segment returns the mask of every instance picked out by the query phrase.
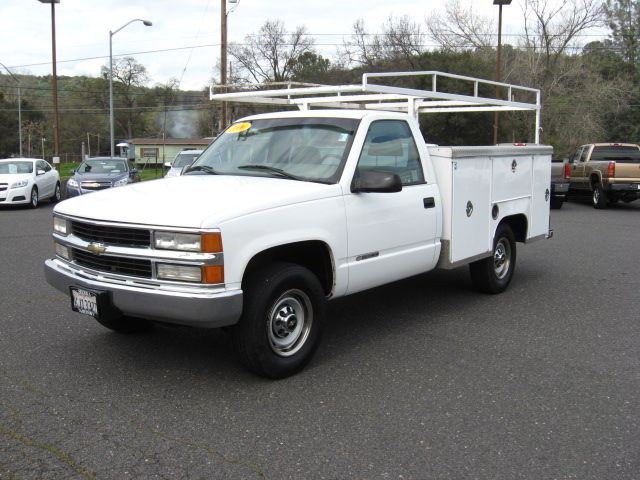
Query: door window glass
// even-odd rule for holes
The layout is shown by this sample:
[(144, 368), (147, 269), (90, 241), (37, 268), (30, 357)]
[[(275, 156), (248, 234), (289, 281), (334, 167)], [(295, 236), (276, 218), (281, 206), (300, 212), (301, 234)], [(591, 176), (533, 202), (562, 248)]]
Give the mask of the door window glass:
[(361, 153), (356, 172), (357, 177), (363, 170), (373, 170), (389, 172), (398, 174), (404, 186), (426, 183), (419, 155), (410, 127), (405, 121), (397, 120), (380, 120), (372, 123), (370, 127)]

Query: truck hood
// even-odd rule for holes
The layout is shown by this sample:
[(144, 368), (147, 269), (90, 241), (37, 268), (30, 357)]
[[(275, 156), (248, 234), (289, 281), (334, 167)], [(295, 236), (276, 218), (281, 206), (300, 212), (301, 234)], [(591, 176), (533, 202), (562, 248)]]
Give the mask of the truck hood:
[(89, 219), (149, 225), (195, 228), (216, 227), (228, 219), (282, 206), (337, 196), (341, 194), (340, 186), (266, 177), (211, 175), (190, 175), (143, 182), (75, 197), (57, 204), (54, 211), (62, 214)]

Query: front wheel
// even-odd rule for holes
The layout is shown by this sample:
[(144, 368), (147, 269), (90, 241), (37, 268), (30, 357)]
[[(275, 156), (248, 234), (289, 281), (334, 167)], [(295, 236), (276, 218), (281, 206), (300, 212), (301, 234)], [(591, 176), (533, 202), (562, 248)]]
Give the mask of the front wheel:
[(470, 264), (470, 272), (473, 285), (478, 291), (495, 294), (504, 292), (508, 287), (513, 276), (516, 263), (516, 242), (511, 228), (507, 224), (503, 224), (498, 227), (494, 238), (493, 249), (493, 255), (484, 259), (474, 262)]
[(607, 204), (607, 200), (606, 195), (600, 184), (596, 183), (593, 187), (593, 195), (592, 199), (594, 208), (598, 209), (602, 209), (606, 208)]
[(38, 206), (39, 202), (39, 197), (37, 187), (34, 186), (31, 191), (30, 197), (30, 201), (29, 205), (31, 208), (35, 208)]
[(278, 262), (269, 265), (253, 273), (243, 285), (244, 297), (243, 313), (239, 323), (230, 329), (234, 349), (241, 362), (251, 371), (262, 376), (275, 379), (290, 376), (301, 370), (311, 359), (320, 342), (325, 306), (325, 298), (323, 288), (315, 275), (304, 267), (290, 263)]

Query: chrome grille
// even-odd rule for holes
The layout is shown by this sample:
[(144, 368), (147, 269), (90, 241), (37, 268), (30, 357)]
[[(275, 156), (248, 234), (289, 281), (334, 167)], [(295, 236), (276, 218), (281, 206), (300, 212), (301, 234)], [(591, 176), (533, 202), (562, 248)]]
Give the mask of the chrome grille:
[(86, 182), (81, 182), (81, 188), (84, 190), (91, 190), (89, 191), (100, 190), (110, 188), (112, 186), (111, 182), (102, 182), (84, 181)]
[(112, 226), (96, 225), (72, 221), (72, 233), (79, 238), (89, 242), (97, 242), (112, 245), (150, 247), (151, 243), (151, 234), (149, 230)]
[(152, 268), (151, 261), (142, 259), (136, 259), (124, 257), (115, 257), (104, 255), (97, 255), (74, 248), (72, 251), (73, 259), (78, 265), (98, 271), (108, 273), (138, 277), (143, 278), (151, 278), (152, 272)]

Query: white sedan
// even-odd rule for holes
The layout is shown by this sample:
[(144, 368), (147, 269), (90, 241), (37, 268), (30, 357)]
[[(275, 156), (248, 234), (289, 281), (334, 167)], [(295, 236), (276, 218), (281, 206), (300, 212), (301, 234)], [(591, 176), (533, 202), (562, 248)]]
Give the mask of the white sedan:
[(29, 204), (33, 208), (37, 207), (41, 200), (48, 199), (52, 202), (58, 202), (61, 198), (61, 190), (59, 174), (49, 163), (43, 160), (28, 158), (13, 158), (11, 159), (0, 159), (0, 206), (7, 205)]

